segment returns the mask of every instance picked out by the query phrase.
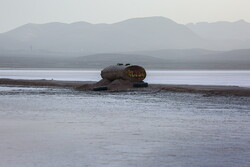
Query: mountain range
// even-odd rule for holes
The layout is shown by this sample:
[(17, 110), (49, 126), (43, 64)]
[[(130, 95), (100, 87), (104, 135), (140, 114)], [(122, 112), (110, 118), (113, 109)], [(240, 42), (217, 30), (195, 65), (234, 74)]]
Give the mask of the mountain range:
[(25, 50), (27, 51), (34, 50), (58, 52), (78, 52), (93, 53), (122, 52), (148, 50), (177, 49), (191, 49), (195, 48), (215, 50), (224, 50), (243, 49), (250, 48), (250, 24), (244, 21), (232, 22), (202, 23), (182, 25), (184, 24), (179, 24), (167, 18), (161, 17), (149, 17), (145, 18), (135, 18), (112, 24), (93, 24), (85, 22), (79, 22), (68, 24), (62, 23), (32, 24), (27, 24), (5, 33), (0, 33), (0, 51), (7, 50)]
[(217, 40), (234, 40), (245, 41), (250, 39), (250, 23), (246, 22), (243, 20), (238, 20), (240, 21), (232, 22), (227, 22), (223, 21), (211, 23), (203, 22), (195, 23), (197, 24), (190, 23), (186, 25), (187, 27), (201, 37), (206, 39)]
[(27, 24), (5, 33), (0, 34), (0, 68), (90, 68), (101, 69), (111, 64), (124, 63), (138, 64), (150, 69), (167, 69), (174, 70), (179, 69), (183, 70), (187, 69), (192, 70), (250, 70), (250, 24), (244, 21), (207, 23), (204, 22), (195, 24), (191, 23), (186, 25), (179, 24), (167, 18), (161, 17), (151, 17), (147, 18), (135, 18), (112, 24), (93, 24), (85, 22), (78, 22), (69, 24), (61, 23), (33, 24)]
[(250, 70), (250, 49), (241, 50), (225, 51), (214, 51), (199, 49), (190, 49), (180, 50), (168, 49), (166, 50), (142, 51), (118, 53), (103, 53), (91, 54), (87, 55), (82, 53), (56, 53), (49, 52), (45, 53), (37, 52), (8, 52), (0, 53), (0, 68), (69, 68), (92, 69), (102, 69), (110, 65), (120, 63), (124, 63), (137, 64), (149, 69), (179, 70)]

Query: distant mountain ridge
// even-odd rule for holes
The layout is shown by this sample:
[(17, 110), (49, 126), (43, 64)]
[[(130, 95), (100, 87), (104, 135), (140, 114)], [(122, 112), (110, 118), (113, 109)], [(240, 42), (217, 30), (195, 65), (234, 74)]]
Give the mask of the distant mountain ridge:
[(225, 51), (214, 51), (198, 49), (178, 50), (170, 49), (172, 50), (165, 50), (143, 51), (121, 53), (117, 53), (81, 54), (80, 53), (72, 55), (72, 53), (59, 53), (47, 52), (49, 53), (41, 52), (5, 52), (7, 53), (0, 52), (0, 68), (79, 68), (84, 69), (82, 68), (100, 69), (100, 70), (110, 65), (120, 63), (125, 63), (138, 64), (148, 69), (180, 70), (250, 70), (250, 49), (239, 50)]
[[(250, 29), (249, 26), (250, 24), (243, 21), (232, 23), (225, 22), (215, 23), (203, 23), (183, 25), (175, 22), (167, 18), (161, 17), (148, 17), (146, 18), (135, 18), (112, 24), (93, 24), (85, 22), (78, 22), (69, 24), (53, 22), (55, 23), (39, 24), (27, 24), (5, 33), (0, 34), (0, 50), (43, 50), (61, 52), (81, 52), (96, 53), (119, 52), (123, 52), (145, 50), (180, 49), (191, 49), (196, 48), (218, 50), (229, 50), (250, 48), (250, 45), (248, 39)], [(235, 32), (230, 35), (233, 29), (232, 27), (244, 27), (239, 29)], [(207, 36), (203, 34), (207, 32)]]
[(250, 24), (243, 20), (238, 20), (240, 21), (233, 22), (229, 22), (223, 21), (210, 23), (204, 22), (200, 22), (195, 24), (191, 23), (187, 24), (186, 26), (191, 30), (200, 36), (207, 39), (220, 40), (240, 40), (244, 41), (246, 40), (250, 40)]

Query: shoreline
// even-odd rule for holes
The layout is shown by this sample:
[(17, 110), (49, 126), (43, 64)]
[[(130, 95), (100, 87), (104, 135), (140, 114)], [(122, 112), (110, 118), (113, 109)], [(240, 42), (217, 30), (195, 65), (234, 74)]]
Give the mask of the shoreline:
[[(157, 92), (161, 91), (181, 93), (197, 93), (202, 94), (205, 96), (243, 96), (250, 97), (250, 88), (246, 87), (232, 86), (224, 86), (202, 85), (184, 85), (162, 84), (150, 84), (149, 82), (149, 86), (145, 88), (137, 88), (122, 86), (116, 84), (115, 83), (113, 88), (109, 90), (106, 91), (111, 92), (119, 92), (134, 91), (153, 92)], [(100, 81), (98, 82), (92, 81), (70, 81), (48, 80), (35, 80), (15, 79), (11, 79), (3, 78), (1, 79), (0, 80), (0, 85), (11, 86), (24, 86), (47, 87), (71, 88), (72, 88), (79, 91), (92, 91), (93, 87), (97, 86)]]

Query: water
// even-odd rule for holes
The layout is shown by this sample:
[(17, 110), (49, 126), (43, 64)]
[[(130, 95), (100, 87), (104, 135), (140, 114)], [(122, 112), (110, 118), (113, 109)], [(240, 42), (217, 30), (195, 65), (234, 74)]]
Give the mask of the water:
[(90, 92), (81, 92), (68, 89), (50, 88), (0, 87), (0, 166), (21, 167), (80, 167), (84, 166), (93, 167), (129, 167), (133, 166), (142, 167), (164, 167), (168, 166), (179, 167), (190, 166), (194, 167), (207, 166), (233, 167), (237, 166), (250, 167), (250, 97), (204, 97), (199, 94), (167, 93), (160, 92), (156, 93), (140, 93), (136, 92), (120, 93)]
[[(250, 71), (147, 71), (148, 77), (144, 80), (147, 82), (157, 84), (179, 84), (200, 85), (220, 85), (237, 86), (250, 87)], [(81, 81), (97, 81), (101, 79), (100, 72), (101, 71), (91, 70), (34, 70), (0, 70), (0, 78), (24, 79), (49, 79), (60, 80)]]

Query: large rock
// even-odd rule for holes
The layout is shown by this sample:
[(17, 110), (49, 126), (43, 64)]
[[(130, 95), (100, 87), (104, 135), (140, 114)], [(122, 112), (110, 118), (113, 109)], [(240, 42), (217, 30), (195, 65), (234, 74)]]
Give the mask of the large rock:
[(112, 81), (108, 86), (108, 90), (115, 91), (125, 91), (130, 89), (133, 88), (133, 83), (127, 80), (119, 79)]
[(94, 90), (92, 89), (105, 86), (109, 89), (107, 90), (114, 91), (125, 91), (129, 90), (133, 88), (133, 83), (127, 80), (119, 79), (112, 81), (112, 82), (106, 79), (103, 79), (97, 82), (98, 83), (90, 84), (85, 84), (75, 89), (80, 90)]

